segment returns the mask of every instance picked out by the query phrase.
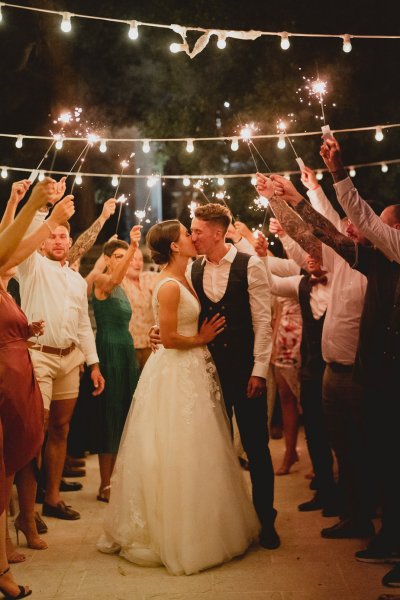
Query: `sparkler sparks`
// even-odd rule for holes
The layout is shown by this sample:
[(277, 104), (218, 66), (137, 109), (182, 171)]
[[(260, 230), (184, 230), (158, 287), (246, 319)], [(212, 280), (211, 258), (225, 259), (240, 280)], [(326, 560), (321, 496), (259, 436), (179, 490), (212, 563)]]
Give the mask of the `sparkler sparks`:
[(190, 213), (190, 217), (192, 220), (195, 216), (195, 211), (196, 209), (199, 205), (200, 204), (194, 201), (191, 201), (189, 205), (186, 206), (189, 208)]

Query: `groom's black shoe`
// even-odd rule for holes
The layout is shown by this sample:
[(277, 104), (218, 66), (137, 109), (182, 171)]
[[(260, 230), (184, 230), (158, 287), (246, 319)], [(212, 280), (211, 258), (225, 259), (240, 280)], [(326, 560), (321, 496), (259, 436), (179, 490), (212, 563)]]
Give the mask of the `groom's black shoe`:
[(278, 534), (275, 529), (274, 523), (278, 512), (274, 509), (274, 515), (271, 524), (267, 526), (263, 526), (261, 531), (260, 536), (259, 542), (262, 547), (270, 550), (277, 549), (280, 545), (280, 538)]

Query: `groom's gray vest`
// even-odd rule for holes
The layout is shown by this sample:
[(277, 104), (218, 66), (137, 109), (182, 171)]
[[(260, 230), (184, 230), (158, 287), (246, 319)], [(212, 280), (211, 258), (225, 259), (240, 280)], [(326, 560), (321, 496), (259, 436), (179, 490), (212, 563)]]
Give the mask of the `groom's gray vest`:
[(208, 320), (218, 312), (226, 318), (226, 329), (213, 340), (208, 346), (217, 368), (223, 388), (225, 378), (229, 377), (231, 382), (235, 381), (244, 385), (250, 376), (254, 363), (253, 353), (254, 345), (254, 334), (249, 300), (247, 270), (250, 255), (238, 252), (232, 263), (226, 290), (220, 301), (216, 302), (211, 301), (205, 294), (203, 286), (203, 279), (205, 262), (203, 258), (198, 259), (192, 264), (191, 277), (193, 286), (199, 298), (201, 306), (199, 321), (199, 327), (207, 316)]

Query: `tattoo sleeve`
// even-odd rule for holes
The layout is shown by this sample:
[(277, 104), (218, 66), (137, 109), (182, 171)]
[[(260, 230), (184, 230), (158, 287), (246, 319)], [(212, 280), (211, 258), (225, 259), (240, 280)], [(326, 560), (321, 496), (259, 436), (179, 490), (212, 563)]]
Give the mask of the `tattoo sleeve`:
[(322, 263), (322, 242), (314, 236), (308, 224), (302, 220), (298, 214), (288, 206), (286, 202), (281, 198), (274, 196), (269, 201), (272, 210), (280, 223), (289, 236), (293, 239), (311, 256), (320, 263)]
[(349, 238), (337, 230), (331, 222), (318, 212), (307, 202), (303, 198), (295, 207), (296, 212), (307, 222), (314, 236), (318, 238), (323, 243), (331, 247), (335, 252), (341, 256), (353, 267), (355, 266), (358, 261), (357, 245)]
[(86, 253), (93, 246), (102, 227), (101, 221), (98, 218), (87, 230), (80, 235), (70, 250), (68, 257), (68, 260), (70, 264), (74, 263)]

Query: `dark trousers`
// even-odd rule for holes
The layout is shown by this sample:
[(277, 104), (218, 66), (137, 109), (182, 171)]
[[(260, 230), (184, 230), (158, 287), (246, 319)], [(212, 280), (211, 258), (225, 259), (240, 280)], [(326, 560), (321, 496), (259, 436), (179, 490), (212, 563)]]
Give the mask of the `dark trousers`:
[(328, 364), (325, 369), (323, 380), (323, 409), (325, 414), (331, 446), (335, 453), (338, 465), (339, 475), (338, 483), (343, 507), (342, 518), (349, 517), (357, 524), (361, 524), (370, 519), (374, 508), (371, 503), (368, 467), (365, 460), (366, 450), (365, 419), (363, 415), (361, 386), (354, 381), (352, 372), (335, 372)]
[(366, 426), (368, 451), (365, 457), (365, 462), (370, 474), (370, 487), (368, 491), (372, 501), (380, 502), (382, 509), (382, 528), (379, 534), (386, 544), (400, 552), (400, 488), (398, 479), (400, 458), (399, 442), (400, 416), (400, 395), (398, 383), (394, 378), (382, 378), (382, 385), (363, 386), (363, 407)]
[(332, 492), (334, 492), (335, 484), (333, 473), (333, 460), (326, 421), (322, 405), (322, 381), (323, 373), (313, 379), (301, 379), (301, 393), (300, 398), (303, 414), (303, 420), (306, 439), (308, 449), (320, 494), (328, 500), (332, 499)]
[(272, 524), (275, 514), (273, 506), (274, 494), (274, 475), (271, 457), (268, 445), (269, 439), (267, 402), (266, 393), (259, 398), (251, 399), (247, 398), (246, 393), (248, 380), (251, 374), (251, 370), (245, 372), (242, 365), (238, 366), (225, 355), (223, 359), (218, 360), (218, 356), (213, 356), (215, 361), (220, 380), (227, 413), (230, 420), (234, 411), (243, 447), (247, 454), (252, 485), (253, 502), (262, 526), (267, 528)]

